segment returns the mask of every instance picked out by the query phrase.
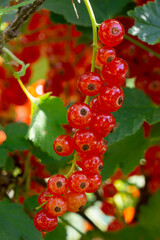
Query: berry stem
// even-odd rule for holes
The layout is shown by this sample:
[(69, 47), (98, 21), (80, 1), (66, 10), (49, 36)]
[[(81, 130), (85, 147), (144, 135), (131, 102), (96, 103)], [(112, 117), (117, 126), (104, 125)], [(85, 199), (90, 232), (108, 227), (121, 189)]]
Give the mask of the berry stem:
[[(2, 48), (3, 53), (7, 54), (10, 58), (17, 62), (17, 63), (23, 67), (21, 68), (26, 70), (29, 65), (27, 64), (26, 66), (25, 63), (18, 58), (8, 49), (4, 47), (3, 50)], [(19, 84), (23, 91), (26, 95), (29, 100), (33, 103), (37, 105), (38, 103), (38, 98), (34, 98), (28, 91), (22, 82), (20, 78), (16, 78)]]
[(64, 176), (68, 179), (69, 178), (71, 174), (75, 171), (76, 164), (77, 158), (78, 160), (78, 155), (76, 151), (74, 154), (74, 157), (72, 161), (71, 162), (72, 164), (70, 169), (66, 175)]
[(140, 42), (129, 36), (125, 34), (125, 37), (123, 37), (136, 45), (146, 51), (151, 53), (156, 57), (159, 59), (160, 59), (160, 54), (159, 54), (150, 48), (146, 46)]
[(47, 202), (46, 200), (45, 202), (38, 206), (34, 209), (36, 211), (42, 208)]
[[(89, 1), (90, 0), (84, 0), (84, 2), (86, 6), (87, 10), (89, 14), (92, 25), (93, 35), (93, 42), (92, 46), (93, 48), (92, 55), (91, 68), (91, 72), (94, 72), (95, 70), (96, 59), (97, 47), (97, 24), (95, 16), (91, 5)], [(86, 96), (85, 103), (88, 104), (89, 102), (89, 96)]]

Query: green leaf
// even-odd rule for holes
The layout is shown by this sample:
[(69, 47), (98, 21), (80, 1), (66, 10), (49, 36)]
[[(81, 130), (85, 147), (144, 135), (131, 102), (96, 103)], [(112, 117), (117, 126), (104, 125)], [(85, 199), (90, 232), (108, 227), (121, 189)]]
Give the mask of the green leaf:
[(5, 132), (7, 137), (6, 141), (2, 144), (2, 147), (8, 149), (10, 151), (19, 150), (21, 151), (26, 150), (30, 148), (30, 144), (28, 140), (25, 139), (27, 133), (28, 127), (26, 124), (22, 123), (10, 123), (12, 124), (8, 124), (4, 129), (4, 133)]
[(26, 210), (33, 213), (35, 208), (39, 205), (38, 202), (38, 195), (34, 195), (26, 199), (24, 203), (23, 204)]
[[(66, 20), (70, 23), (72, 23), (83, 26), (91, 26), (91, 22), (84, 3), (82, 0), (80, 4), (76, 2), (78, 1), (74, 1), (78, 12), (79, 18), (80, 19), (77, 19), (72, 3), (72, 1), (61, 0), (55, 1), (51, 0), (47, 0), (43, 5), (43, 7), (58, 14), (63, 15)], [(97, 22), (100, 23), (109, 18), (111, 18), (121, 11), (130, 0), (125, 0), (121, 1), (117, 0), (91, 0), (90, 2), (93, 8), (93, 10), (95, 14)]]
[(124, 103), (121, 109), (114, 113), (112, 114), (115, 116), (117, 127), (115, 131), (107, 137), (109, 144), (120, 141), (121, 140), (127, 136), (134, 134), (141, 126), (144, 121), (148, 122), (149, 124), (153, 124), (159, 121), (160, 121), (160, 107), (158, 107), (152, 103), (149, 99), (142, 91), (135, 89), (125, 88), (124, 90), (125, 98)]
[(29, 140), (31, 140), (36, 147), (40, 147), (42, 151), (47, 153), (50, 156), (55, 158), (60, 159), (60, 156), (59, 156), (54, 152), (53, 147), (53, 142), (54, 140), (57, 136), (65, 133), (64, 129), (62, 128), (61, 124), (65, 124), (67, 123), (66, 114), (66, 108), (65, 108), (61, 99), (57, 97), (50, 97), (46, 94), (40, 98), (40, 101), (37, 107), (34, 111), (32, 119), (27, 136)]
[(160, 199), (160, 191), (157, 192), (157, 193), (152, 196), (149, 200), (148, 204), (145, 206), (144, 204), (141, 208), (139, 218), (139, 225), (147, 229), (152, 237), (149, 239), (154, 239), (159, 237), (160, 235), (160, 230), (159, 226), (160, 220), (160, 203), (159, 205)]
[(1, 146), (0, 147), (0, 167), (4, 167), (6, 163), (8, 156), (8, 151), (4, 148)]
[(148, 139), (145, 139), (143, 135), (143, 130), (142, 128), (134, 134), (125, 138), (122, 140), (109, 146), (105, 155), (104, 162), (104, 168), (102, 171), (102, 175), (103, 179), (110, 178), (108, 177), (112, 176), (116, 169), (120, 167), (123, 173), (126, 175), (132, 171), (139, 163), (140, 159), (142, 159), (144, 155), (144, 151), (146, 150), (149, 145), (149, 143)]
[(55, 230), (49, 233), (47, 233), (44, 239), (47, 240), (58, 240), (56, 239), (62, 240), (66, 240), (66, 234), (67, 236), (66, 231), (66, 230), (64, 226), (60, 223), (59, 222)]
[(134, 18), (135, 20), (135, 24), (128, 32), (135, 36), (137, 35), (139, 39), (152, 45), (158, 43), (160, 40), (160, 2), (159, 0), (155, 0), (155, 2), (149, 2), (141, 7), (137, 7), (133, 10), (128, 12), (128, 15)]
[(3, 240), (23, 240), (21, 239), (30, 240), (41, 240), (41, 235), (35, 228), (33, 224), (33, 222), (23, 210), (22, 206), (18, 204), (10, 203), (6, 201), (2, 201), (4, 202), (0, 202), (0, 217), (1, 215), (0, 222), (0, 239)]

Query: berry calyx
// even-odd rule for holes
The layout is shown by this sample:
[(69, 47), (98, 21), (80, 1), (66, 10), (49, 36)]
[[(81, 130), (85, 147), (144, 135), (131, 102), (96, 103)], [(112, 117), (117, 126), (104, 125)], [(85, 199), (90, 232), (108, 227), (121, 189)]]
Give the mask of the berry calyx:
[(91, 120), (92, 116), (92, 112), (90, 108), (87, 104), (83, 103), (78, 103), (80, 104), (74, 104), (68, 109), (67, 114), (67, 119), (70, 126), (74, 128), (81, 129), (86, 128), (89, 124)]
[(99, 37), (102, 43), (109, 47), (112, 47), (117, 45), (120, 44), (124, 37), (124, 33), (125, 34), (123, 25), (118, 21), (114, 19), (109, 19), (105, 21), (100, 25), (98, 35), (99, 33)]
[(57, 217), (54, 217), (50, 215), (47, 211), (43, 210), (40, 211), (35, 215), (34, 220), (34, 224), (37, 230), (40, 231), (48, 231), (46, 232), (52, 231), (57, 227), (58, 221)]
[(97, 74), (92, 72), (88, 72), (84, 74), (83, 74), (78, 81), (77, 85), (80, 92), (84, 94), (89, 96), (93, 96), (98, 94), (103, 85), (103, 81), (101, 77)]
[(49, 190), (53, 193), (60, 195), (66, 192), (68, 185), (66, 177), (62, 175), (56, 174), (58, 175), (55, 175), (51, 177), (50, 178), (47, 183), (47, 186)]
[(59, 136), (55, 139), (53, 143), (53, 147), (56, 153), (61, 156), (67, 156), (72, 154), (74, 150), (74, 144), (72, 138), (66, 135), (61, 135)]

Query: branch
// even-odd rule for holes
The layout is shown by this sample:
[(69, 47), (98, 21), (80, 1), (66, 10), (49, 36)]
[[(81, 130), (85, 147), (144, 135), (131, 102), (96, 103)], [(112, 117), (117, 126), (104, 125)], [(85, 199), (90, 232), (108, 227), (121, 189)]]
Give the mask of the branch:
[(31, 4), (27, 4), (29, 5), (19, 8), (19, 9), (14, 19), (11, 23), (0, 35), (0, 49), (2, 49), (6, 43), (10, 41), (16, 37), (20, 34), (19, 31), (20, 28), (28, 19), (43, 3), (46, 0), (36, 0)]

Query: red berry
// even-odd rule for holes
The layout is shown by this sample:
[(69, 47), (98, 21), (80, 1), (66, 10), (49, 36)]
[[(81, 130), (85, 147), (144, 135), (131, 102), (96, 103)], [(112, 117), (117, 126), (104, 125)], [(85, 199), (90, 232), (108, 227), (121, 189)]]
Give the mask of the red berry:
[(85, 205), (87, 201), (87, 198), (85, 193), (74, 193), (70, 191), (68, 191), (67, 196), (67, 207), (68, 211), (73, 212), (77, 212), (81, 210)]
[(89, 105), (93, 113), (100, 112), (104, 111), (102, 112), (106, 111), (105, 110), (101, 105), (99, 101), (97, 96), (95, 97), (91, 100)]
[(103, 213), (109, 216), (114, 216), (115, 214), (115, 209), (114, 205), (108, 202), (102, 202), (101, 211), (102, 209)]
[(102, 43), (109, 47), (112, 47), (118, 45), (123, 40), (125, 32), (124, 33), (124, 28), (120, 22), (116, 20), (112, 19), (108, 19), (101, 24), (99, 28), (99, 37)]
[(95, 174), (100, 173), (103, 168), (103, 162), (101, 157), (96, 155), (87, 155), (83, 157), (82, 160), (82, 169), (86, 172), (91, 174)]
[(69, 177), (68, 181), (68, 185), (71, 191), (78, 193), (82, 193), (87, 191), (85, 190), (87, 190), (89, 185), (89, 181), (85, 173), (81, 171), (77, 171), (75, 172)]
[(66, 212), (67, 208), (67, 203), (64, 197), (58, 196), (53, 196), (55, 197), (51, 197), (47, 202), (46, 209), (49, 214), (53, 216), (57, 216), (56, 217), (63, 215)]
[[(47, 189), (43, 191), (38, 197), (38, 202), (40, 206), (42, 204), (49, 200), (50, 196), (46, 196), (49, 195), (53, 195), (53, 193)], [(43, 209), (47, 208), (46, 207), (46, 204), (42, 206)]]
[(110, 48), (106, 46), (102, 46), (104, 47), (100, 48), (97, 54), (97, 58), (101, 64), (104, 64), (112, 62), (113, 60), (116, 56), (116, 54), (115, 49), (114, 49), (110, 47)]
[(118, 191), (117, 190), (113, 184), (111, 183), (106, 184), (108, 183), (106, 183), (103, 187), (103, 193), (104, 197), (109, 198), (107, 197), (112, 197), (116, 194), (117, 194)]
[(108, 225), (108, 229), (106, 230), (111, 231), (117, 231), (122, 229), (123, 227), (123, 225), (119, 220), (115, 219)]
[(95, 152), (97, 155), (103, 155), (107, 150), (107, 141), (104, 139), (99, 139), (101, 140), (97, 140), (97, 142)]
[(92, 120), (90, 124), (89, 128), (96, 132), (97, 134), (103, 137), (107, 136), (111, 131), (115, 125), (115, 120), (114, 116), (110, 113), (109, 112), (107, 113), (94, 113), (92, 117)]
[(66, 192), (68, 186), (67, 179), (66, 180), (65, 176), (57, 174), (57, 175), (52, 176), (48, 181), (47, 184), (48, 189), (53, 193), (61, 195), (62, 194)]
[(89, 186), (86, 192), (88, 193), (92, 193), (97, 191), (99, 188), (101, 184), (102, 180), (102, 178), (100, 174), (86, 174), (89, 180)]
[(55, 139), (53, 143), (53, 147), (56, 153), (61, 156), (67, 156), (73, 153), (74, 149), (74, 145), (73, 141), (71, 137), (66, 135), (61, 135), (59, 136)]
[(99, 101), (106, 110), (106, 111), (113, 112), (118, 110), (122, 106), (124, 99), (124, 93), (122, 89), (120, 87), (116, 86), (104, 86), (102, 90), (99, 95)]
[(40, 211), (35, 215), (34, 220), (34, 224), (37, 230), (40, 231), (48, 231), (46, 232), (52, 231), (57, 227), (58, 221), (57, 217), (54, 217), (50, 215), (47, 211), (43, 210)]
[(113, 85), (117, 85), (119, 86), (124, 84), (127, 74), (128, 70), (128, 66), (126, 62), (123, 59), (119, 58), (115, 58), (112, 62), (104, 65), (102, 67), (101, 73), (103, 78), (106, 83), (113, 86)]
[(75, 134), (73, 138), (75, 143), (75, 149), (77, 152), (86, 153), (90, 152), (94, 150), (96, 145), (96, 137), (93, 131), (86, 129), (82, 130), (80, 130)]
[(92, 114), (90, 107), (86, 104), (84, 103), (80, 103), (78, 104), (74, 104), (68, 109), (67, 114), (67, 118), (69, 125), (73, 127), (74, 128), (80, 129), (85, 128), (88, 126), (91, 120)]
[(93, 96), (98, 94), (103, 85), (103, 81), (101, 77), (98, 74), (90, 72), (86, 72), (88, 73), (83, 74), (78, 81), (78, 88), (80, 91), (82, 93), (89, 96)]

